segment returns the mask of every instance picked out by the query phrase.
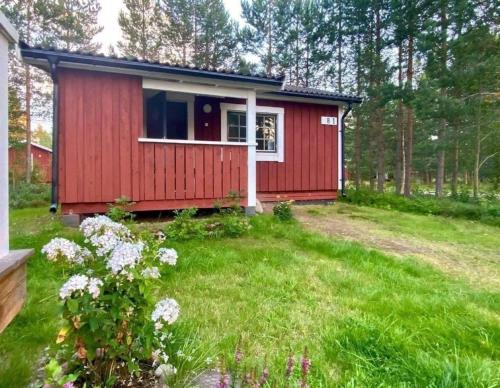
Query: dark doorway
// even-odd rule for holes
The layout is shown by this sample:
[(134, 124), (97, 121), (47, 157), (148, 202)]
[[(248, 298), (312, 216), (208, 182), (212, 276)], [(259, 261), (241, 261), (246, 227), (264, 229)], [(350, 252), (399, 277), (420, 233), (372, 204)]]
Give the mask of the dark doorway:
[(167, 139), (174, 139), (187, 140), (188, 136), (187, 129), (187, 103), (183, 102), (167, 101), (167, 112), (166, 116), (167, 126)]
[(187, 117), (187, 103), (180, 101), (168, 101), (168, 97), (166, 92), (159, 92), (148, 98), (146, 97), (145, 111), (146, 119), (146, 137), (151, 138), (184, 140), (188, 140)]

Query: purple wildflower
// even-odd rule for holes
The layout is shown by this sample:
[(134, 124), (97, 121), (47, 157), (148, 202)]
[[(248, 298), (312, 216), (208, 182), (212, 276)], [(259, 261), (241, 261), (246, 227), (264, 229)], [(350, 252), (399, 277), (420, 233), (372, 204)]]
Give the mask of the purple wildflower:
[(262, 386), (266, 383), (269, 377), (269, 370), (267, 366), (263, 369), (259, 382), (259, 385)]
[(287, 362), (285, 374), (286, 379), (289, 379), (292, 374), (294, 369), (295, 363), (294, 355), (291, 352), (290, 354), (287, 361)]
[(304, 349), (304, 354), (302, 355), (301, 364), (301, 376), (302, 374), (301, 382), (301, 386), (302, 388), (306, 388), (308, 387), (307, 380), (308, 375), (310, 371), (311, 364), (311, 360), (308, 357), (307, 352), (307, 348)]
[(239, 344), (236, 350), (235, 356), (235, 360), (238, 365), (241, 361), (243, 357), (243, 352), (242, 352), (240, 347)]

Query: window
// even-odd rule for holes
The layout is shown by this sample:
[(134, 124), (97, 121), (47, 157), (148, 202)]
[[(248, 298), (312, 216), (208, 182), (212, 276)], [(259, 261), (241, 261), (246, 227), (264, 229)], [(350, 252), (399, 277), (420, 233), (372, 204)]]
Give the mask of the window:
[(257, 113), (256, 118), (256, 131), (257, 150), (265, 152), (277, 152), (276, 142), (277, 122), (277, 115), (273, 114)]
[(173, 94), (149, 89), (144, 89), (144, 118), (145, 134), (147, 138), (182, 140), (186, 140), (190, 137), (188, 127), (192, 126), (189, 116), (190, 106), (190, 102), (192, 105), (192, 100)]
[[(256, 106), (256, 155), (257, 161), (271, 161), (284, 162), (284, 108), (276, 107)], [(243, 142), (247, 141), (246, 114), (246, 105), (238, 104), (221, 103), (221, 137), (223, 141), (232, 141)]]
[(236, 142), (246, 142), (246, 113), (240, 112), (229, 111), (227, 114), (227, 141)]

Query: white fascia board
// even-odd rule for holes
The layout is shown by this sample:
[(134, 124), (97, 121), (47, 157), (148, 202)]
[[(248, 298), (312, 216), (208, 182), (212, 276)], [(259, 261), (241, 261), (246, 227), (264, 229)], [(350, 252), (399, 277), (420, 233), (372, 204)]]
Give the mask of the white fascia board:
[(143, 78), (143, 89), (150, 89), (166, 91), (170, 91), (202, 95), (222, 97), (245, 98), (247, 97), (247, 91), (236, 88), (219, 87), (197, 83), (178, 82), (172, 81), (162, 80)]
[(19, 37), (18, 33), (14, 27), (2, 12), (0, 10), (0, 34), (4, 36), (8, 43), (13, 44), (17, 44)]

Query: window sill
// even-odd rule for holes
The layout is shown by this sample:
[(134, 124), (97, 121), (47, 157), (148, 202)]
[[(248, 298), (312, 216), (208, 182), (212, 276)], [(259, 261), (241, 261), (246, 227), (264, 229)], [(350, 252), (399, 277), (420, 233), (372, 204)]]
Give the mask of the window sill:
[(218, 145), (239, 146), (243, 146), (247, 147), (252, 145), (246, 142), (239, 142), (217, 141), (210, 141), (188, 140), (165, 139), (153, 138), (139, 138), (138, 141), (144, 143), (151, 143), (174, 144), (197, 145)]
[(261, 152), (257, 151), (256, 154), (256, 161), (265, 161), (280, 162), (284, 162), (284, 160), (283, 156), (279, 153)]

